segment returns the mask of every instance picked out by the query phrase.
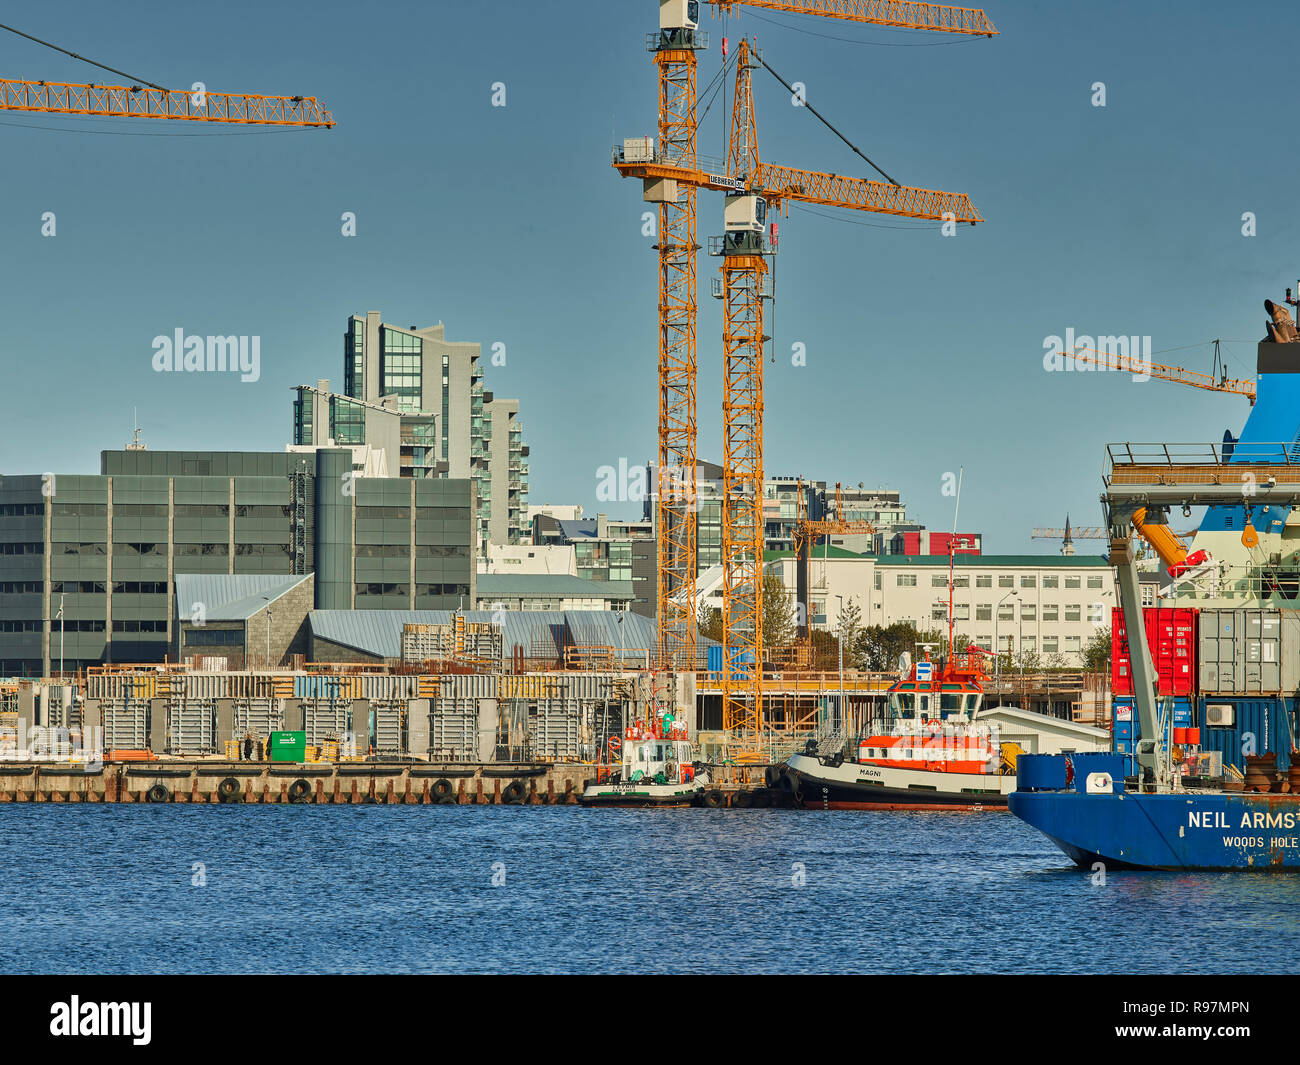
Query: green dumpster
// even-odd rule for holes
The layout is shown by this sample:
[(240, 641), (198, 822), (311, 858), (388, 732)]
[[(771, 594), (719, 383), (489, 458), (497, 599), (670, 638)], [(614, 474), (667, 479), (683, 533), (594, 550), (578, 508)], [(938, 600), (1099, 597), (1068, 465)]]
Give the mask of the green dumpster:
[(271, 735), (271, 762), (300, 763), (306, 761), (306, 731), (273, 731)]

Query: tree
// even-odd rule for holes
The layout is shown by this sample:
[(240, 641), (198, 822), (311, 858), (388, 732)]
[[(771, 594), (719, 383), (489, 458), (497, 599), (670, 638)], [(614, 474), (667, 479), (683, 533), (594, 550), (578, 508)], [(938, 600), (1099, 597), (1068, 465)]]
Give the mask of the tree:
[(862, 610), (855, 601), (849, 600), (844, 605), (840, 613), (835, 634), (838, 640), (842, 640), (844, 649), (845, 667), (856, 668), (858, 664), (857, 646), (862, 632)]
[(871, 626), (861, 630), (856, 642), (855, 657), (861, 667), (871, 671), (883, 672), (896, 670), (900, 655), (904, 652), (914, 654), (919, 635), (911, 623), (897, 622), (887, 627)]
[(764, 568), (762, 577), (763, 627), (763, 646), (768, 647), (787, 647), (793, 642), (795, 635), (795, 623), (793, 607), (779, 572), (775, 569)]
[(699, 635), (705, 638), (721, 642), (723, 633), (722, 622), (722, 614), (719, 608), (708, 606), (703, 600), (699, 605), (697, 618)]
[(1097, 630), (1084, 647), (1083, 655), (1085, 671), (1095, 673), (1109, 673), (1112, 639), (1111, 628), (1107, 626)]
[(1046, 655), (1044, 661), (1044, 665), (1047, 670), (1056, 671), (1062, 671), (1068, 668), (1064, 655), (1059, 652), (1053, 652)]

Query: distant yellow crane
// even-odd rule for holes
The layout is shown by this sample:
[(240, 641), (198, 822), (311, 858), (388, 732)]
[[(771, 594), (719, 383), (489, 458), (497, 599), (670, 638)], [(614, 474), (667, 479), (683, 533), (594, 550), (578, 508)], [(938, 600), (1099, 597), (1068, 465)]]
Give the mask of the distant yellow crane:
[[(1206, 390), (1244, 395), (1253, 407), (1256, 399), (1256, 383), (1250, 380), (1230, 379), (1224, 374), (1218, 376), (1147, 361), (1125, 354), (1101, 351), (1097, 349), (1084, 347), (1062, 353), (1067, 357), (1080, 364), (1094, 366), (1102, 370), (1110, 370), (1150, 376), (1157, 379), (1179, 383)], [(1217, 354), (1218, 341), (1215, 342)]]
[[(1153, 362), (1127, 354), (1103, 351), (1089, 347), (1080, 347), (1062, 354), (1076, 362), (1101, 369), (1146, 376), (1211, 391), (1243, 395), (1253, 407), (1257, 392), (1255, 381), (1228, 378), (1226, 373), (1207, 374)], [(1183, 537), (1164, 524), (1146, 521), (1146, 508), (1141, 508), (1132, 515), (1133, 529), (1147, 541), (1167, 567), (1180, 567), (1188, 560), (1189, 546)], [(1221, 365), (1220, 341), (1215, 340), (1215, 369)], [(1242, 538), (1253, 535), (1253, 529), (1248, 527)]]
[(805, 590), (805, 601), (799, 603), (800, 635), (810, 662), (812, 645), (811, 562), (812, 548), (819, 539), (835, 535), (873, 535), (877, 530), (870, 521), (844, 519), (841, 482), (835, 484), (835, 517), (814, 520), (807, 517), (802, 482), (798, 484), (797, 517), (793, 535), (796, 572), (796, 586)]

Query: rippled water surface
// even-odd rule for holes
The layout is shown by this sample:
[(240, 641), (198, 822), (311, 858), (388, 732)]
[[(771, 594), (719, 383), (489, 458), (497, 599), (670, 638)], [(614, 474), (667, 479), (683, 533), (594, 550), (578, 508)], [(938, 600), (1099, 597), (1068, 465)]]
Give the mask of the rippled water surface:
[(836, 972), (1285, 972), (1300, 942), (1300, 876), (1281, 874), (1163, 874), (1111, 872), (1100, 887), (1035, 832), (1008, 814), (765, 811), (590, 811), (575, 807), (13, 806), (0, 807), (0, 891), (8, 932), (0, 949), (0, 971), (9, 972)]

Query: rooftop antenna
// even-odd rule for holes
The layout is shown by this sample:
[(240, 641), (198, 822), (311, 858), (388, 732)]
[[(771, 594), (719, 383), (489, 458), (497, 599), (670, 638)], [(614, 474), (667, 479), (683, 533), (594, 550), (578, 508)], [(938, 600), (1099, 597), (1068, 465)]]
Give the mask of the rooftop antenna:
[(141, 429), (138, 424), (137, 409), (133, 407), (133, 441), (125, 446), (127, 451), (142, 451), (146, 450), (146, 445), (142, 443), (140, 439)]
[(964, 471), (964, 466), (960, 466), (957, 488), (956, 501), (954, 511), (953, 535), (956, 535), (957, 529), (961, 490)]

